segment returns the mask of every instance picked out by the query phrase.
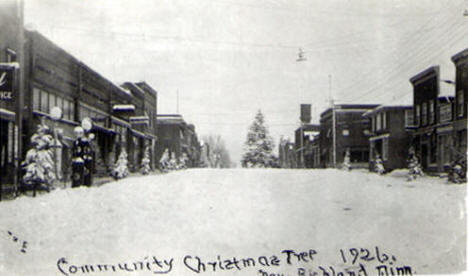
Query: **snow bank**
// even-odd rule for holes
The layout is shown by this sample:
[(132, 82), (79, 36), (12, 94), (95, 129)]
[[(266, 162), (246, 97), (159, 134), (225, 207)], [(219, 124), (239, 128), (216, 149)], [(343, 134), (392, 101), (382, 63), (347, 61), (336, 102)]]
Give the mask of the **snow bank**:
[[(281, 251), (286, 249), (305, 250), (315, 249), (318, 253), (313, 262), (304, 264), (307, 269), (321, 265), (341, 266), (339, 251), (355, 247), (373, 248), (378, 247), (396, 256), (399, 264), (411, 265), (418, 273), (456, 272), (464, 269), (466, 234), (465, 203), (466, 185), (447, 185), (444, 179), (425, 177), (409, 183), (396, 172), (386, 177), (361, 171), (344, 172), (332, 169), (316, 170), (242, 169), (194, 169), (166, 174), (123, 179), (97, 188), (85, 188), (58, 190), (36, 198), (22, 197), (12, 201), (0, 203), (0, 275), (62, 275), (57, 268), (57, 263), (62, 257), (71, 265), (147, 261), (153, 257), (173, 261), (170, 275), (199, 275), (186, 268), (183, 262), (184, 255), (196, 256), (206, 261), (216, 261), (218, 254), (221, 258), (281, 255)], [(257, 269), (220, 271), (217, 275), (260, 275)], [(275, 269), (266, 267), (261, 269), (297, 275), (297, 266), (290, 265)], [(150, 275), (154, 273), (146, 271), (127, 275)], [(23, 241), (27, 242), (26, 253), (21, 252)], [(204, 275), (215, 275), (205, 271)]]

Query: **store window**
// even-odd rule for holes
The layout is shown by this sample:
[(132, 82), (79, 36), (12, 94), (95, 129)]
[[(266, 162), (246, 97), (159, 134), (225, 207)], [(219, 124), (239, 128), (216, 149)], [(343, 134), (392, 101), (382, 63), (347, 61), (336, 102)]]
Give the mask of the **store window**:
[(41, 91), (37, 88), (33, 88), (33, 110), (35, 110), (39, 111), (41, 108)]
[(40, 111), (44, 112), (48, 112), (48, 93), (45, 91), (41, 91), (41, 100)]
[(427, 123), (427, 104), (425, 101), (422, 105), (421, 116), (421, 123), (424, 127)]
[(405, 110), (405, 127), (413, 126), (414, 124), (414, 115), (413, 110)]
[(49, 110), (48, 108), (47, 112), (50, 113), (50, 111), (52, 108), (56, 106), (56, 96), (53, 94), (49, 94)]
[(382, 141), (382, 159), (384, 160), (388, 160), (388, 138), (384, 138)]

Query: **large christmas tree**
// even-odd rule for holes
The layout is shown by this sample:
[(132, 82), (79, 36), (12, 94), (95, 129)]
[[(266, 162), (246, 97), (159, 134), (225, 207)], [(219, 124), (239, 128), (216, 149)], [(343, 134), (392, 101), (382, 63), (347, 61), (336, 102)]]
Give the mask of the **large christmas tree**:
[(267, 127), (264, 124), (264, 117), (261, 111), (259, 110), (256, 115), (254, 121), (250, 127), (247, 136), (247, 140), (245, 143), (245, 152), (243, 155), (241, 162), (243, 167), (250, 168), (263, 168), (274, 167), (275, 158), (272, 153), (274, 147), (273, 140), (269, 134)]

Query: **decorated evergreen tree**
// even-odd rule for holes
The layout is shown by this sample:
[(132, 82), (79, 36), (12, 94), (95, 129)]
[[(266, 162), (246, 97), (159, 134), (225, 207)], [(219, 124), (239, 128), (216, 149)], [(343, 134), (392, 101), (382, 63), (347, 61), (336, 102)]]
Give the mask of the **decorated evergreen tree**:
[(374, 171), (380, 175), (381, 175), (385, 173), (385, 169), (383, 163), (383, 162), (379, 154), (377, 154), (374, 163)]
[(264, 117), (261, 111), (259, 110), (256, 115), (254, 121), (250, 127), (247, 136), (247, 140), (245, 143), (245, 152), (243, 155), (241, 162), (243, 167), (250, 168), (263, 168), (272, 167), (274, 163), (274, 156), (272, 153), (274, 146), (273, 141), (268, 132), (267, 128), (264, 124)]
[(178, 168), (178, 163), (177, 158), (174, 151), (173, 153), (172, 151), (171, 155), (170, 160), (169, 158), (167, 169), (168, 171), (177, 170)]
[(448, 181), (452, 183), (466, 183), (467, 177), (466, 178), (467, 168), (467, 158), (466, 154), (464, 154), (452, 148), (452, 151), (454, 155), (454, 161), (450, 164), (448, 176)]
[(163, 153), (160, 159), (159, 163), (159, 167), (162, 172), (168, 172), (169, 168), (169, 163), (170, 157), (169, 150), (166, 148)]
[(423, 176), (424, 174), (422, 170), (421, 166), (418, 159), (416, 155), (413, 147), (410, 147), (409, 151), (408, 166), (409, 171), (408, 172), (408, 176), (407, 180), (410, 181), (415, 179), (419, 176)]
[(117, 160), (111, 173), (111, 174), (115, 179), (119, 179), (127, 177), (129, 173), (128, 166), (127, 154), (124, 147), (122, 150)]
[(23, 184), (29, 188), (34, 190), (43, 189), (49, 191), (53, 188), (53, 184), (56, 178), (53, 155), (54, 156), (53, 150), (54, 140), (48, 127), (42, 122), (38, 127), (38, 132), (31, 137), (31, 142), (32, 148), (28, 150), (25, 160), (21, 164), (25, 170), (25, 174), (23, 177)]
[(147, 147), (145, 148), (144, 157), (142, 158), (141, 165), (141, 172), (143, 175), (147, 175), (150, 171), (150, 157), (149, 148)]
[(186, 153), (184, 152), (181, 157), (179, 163), (179, 168), (182, 169), (186, 169), (188, 165), (189, 159)]

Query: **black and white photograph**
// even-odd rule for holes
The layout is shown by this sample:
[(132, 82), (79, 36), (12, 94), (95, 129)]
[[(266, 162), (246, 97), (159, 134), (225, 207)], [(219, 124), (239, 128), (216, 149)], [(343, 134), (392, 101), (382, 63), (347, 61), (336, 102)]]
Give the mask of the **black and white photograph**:
[(467, 275), (467, 210), (468, 0), (50, 0), (0, 0), (0, 275), (88, 276), (97, 275), (159, 275), (346, 276)]

